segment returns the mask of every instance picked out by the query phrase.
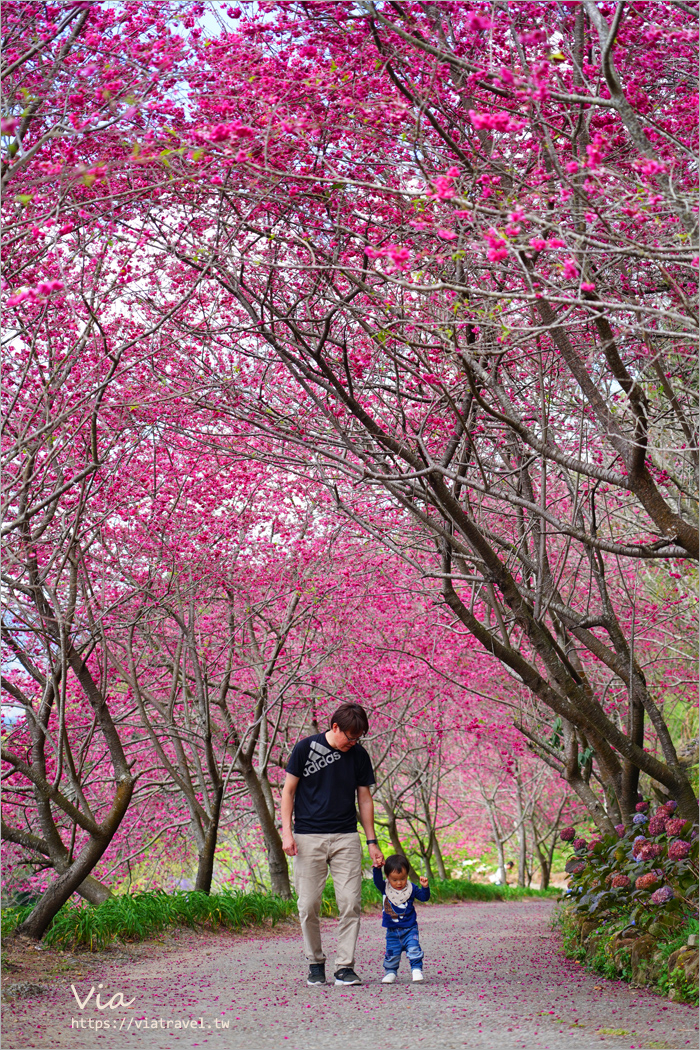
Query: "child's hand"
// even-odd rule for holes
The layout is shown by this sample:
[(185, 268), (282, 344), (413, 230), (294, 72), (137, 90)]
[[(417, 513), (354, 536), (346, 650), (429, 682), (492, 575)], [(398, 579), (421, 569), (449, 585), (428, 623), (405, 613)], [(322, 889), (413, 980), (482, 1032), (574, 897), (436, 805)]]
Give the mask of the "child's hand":
[(420, 882), (422, 887), (424, 888), (428, 887), (429, 881), (429, 879), (425, 876), (420, 876)]

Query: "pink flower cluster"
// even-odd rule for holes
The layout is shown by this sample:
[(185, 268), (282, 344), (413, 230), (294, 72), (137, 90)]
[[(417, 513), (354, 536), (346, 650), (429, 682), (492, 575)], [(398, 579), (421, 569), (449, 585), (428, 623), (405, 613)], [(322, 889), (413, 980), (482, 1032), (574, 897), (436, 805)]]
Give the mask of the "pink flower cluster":
[(438, 199), (445, 200), (451, 199), (454, 195), (454, 188), (451, 179), (443, 176), (440, 176), (436, 178), (434, 185), (435, 195)]
[(210, 129), (207, 135), (210, 141), (215, 142), (225, 141), (232, 138), (247, 139), (251, 139), (255, 137), (255, 132), (253, 128), (242, 124), (241, 120), (235, 120), (228, 124), (220, 124), (216, 125)]
[(485, 30), (490, 28), (492, 24), (490, 18), (486, 15), (482, 15), (475, 13), (468, 15), (468, 23), (473, 30)]
[(460, 170), (454, 166), (449, 168), (445, 176), (438, 176), (434, 181), (434, 196), (440, 200), (450, 200), (455, 196), (455, 192), (452, 180), (460, 174)]
[(390, 246), (387, 250), (387, 254), (396, 268), (402, 270), (407, 268), (409, 264), (410, 256), (408, 249), (404, 247)]
[(525, 127), (526, 122), (513, 119), (509, 114), (504, 112), (486, 113), (479, 113), (473, 110), (469, 110), (469, 116), (475, 128), (480, 129), (488, 129), (495, 130), (499, 132), (518, 131)]
[(669, 886), (663, 886), (654, 892), (651, 897), (651, 902), (655, 904), (662, 904), (674, 899), (675, 895), (674, 890)]
[(666, 833), (673, 836), (681, 834), (686, 823), (685, 819), (679, 818), (671, 818), (666, 821)]
[(575, 829), (572, 827), (568, 827), (561, 830), (560, 835), (560, 839), (565, 842), (569, 842), (574, 840), (575, 836)]
[(364, 249), (369, 259), (388, 258), (396, 269), (405, 270), (410, 266), (410, 251), (406, 248), (393, 245), (378, 249), (368, 246)]
[(668, 852), (669, 859), (674, 860), (681, 860), (687, 858), (690, 852), (690, 844), (681, 840), (676, 840), (669, 845)]
[(635, 884), (636, 889), (645, 890), (650, 889), (658, 883), (659, 879), (658, 874), (654, 871), (640, 876), (636, 879)]
[(657, 835), (663, 833), (666, 828), (667, 820), (664, 816), (656, 815), (649, 820), (648, 831), (650, 835)]
[(508, 256), (508, 249), (506, 243), (497, 231), (492, 226), (484, 237), (489, 246), (487, 253), (488, 261), (497, 262)]
[(612, 884), (613, 888), (629, 888), (631, 881), (627, 875), (620, 873), (615, 873), (612, 878)]
[(663, 846), (659, 843), (655, 843), (645, 842), (640, 848), (637, 855), (640, 860), (646, 861), (654, 859), (663, 853)]
[(603, 161), (604, 150), (606, 143), (602, 136), (599, 134), (594, 136), (593, 142), (586, 147), (586, 151), (590, 167), (595, 167)]
[(13, 306), (25, 301), (32, 301), (49, 296), (52, 292), (64, 290), (64, 283), (60, 280), (57, 279), (48, 281), (41, 281), (35, 287), (29, 288), (24, 288), (8, 298), (7, 302), (7, 306)]
[(573, 844), (573, 848), (578, 851), (578, 850), (582, 850), (587, 848), (587, 841), (583, 838), (579, 838), (574, 840)]
[(639, 170), (646, 175), (652, 175), (665, 171), (665, 165), (655, 160), (647, 159), (640, 164)]

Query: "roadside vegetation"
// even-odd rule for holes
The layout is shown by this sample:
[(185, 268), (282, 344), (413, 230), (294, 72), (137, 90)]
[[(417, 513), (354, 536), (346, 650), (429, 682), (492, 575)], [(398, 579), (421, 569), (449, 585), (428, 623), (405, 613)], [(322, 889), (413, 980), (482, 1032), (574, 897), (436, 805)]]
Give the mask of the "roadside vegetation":
[(618, 826), (613, 834), (589, 842), (570, 828), (563, 829), (560, 837), (571, 844), (573, 855), (565, 867), (572, 880), (555, 920), (562, 932), (565, 953), (608, 978), (627, 980), (638, 986), (648, 986), (677, 1001), (698, 1003), (698, 828), (675, 814), (676, 803), (669, 801), (650, 815), (648, 802), (640, 799), (631, 827)]
[[(141, 941), (177, 926), (204, 929), (226, 929), (237, 930), (258, 926), (274, 925), (296, 915), (296, 900), (263, 893), (224, 892), (208, 894), (196, 891), (170, 893), (147, 892), (114, 896), (98, 906), (83, 902), (65, 904), (49, 928), (43, 943), (56, 948), (86, 948), (96, 952), (114, 941)], [(553, 897), (557, 890), (544, 891), (512, 886), (497, 886), (452, 879), (440, 880), (431, 880), (431, 895), (433, 903), (446, 903), (452, 901), (492, 901), (515, 900), (525, 897)], [(5, 908), (2, 912), (2, 938), (12, 934), (31, 911), (33, 904)], [(329, 878), (323, 895), (322, 916), (331, 917), (337, 914), (333, 883)], [(362, 880), (362, 909), (381, 903), (379, 896), (371, 880)]]

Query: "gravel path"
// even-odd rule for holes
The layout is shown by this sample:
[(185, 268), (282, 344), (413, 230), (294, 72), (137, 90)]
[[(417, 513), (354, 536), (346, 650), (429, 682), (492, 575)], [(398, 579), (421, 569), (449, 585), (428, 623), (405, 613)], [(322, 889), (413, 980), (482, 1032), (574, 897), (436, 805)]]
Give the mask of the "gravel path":
[[(307, 988), (299, 929), (287, 926), (264, 936), (201, 935), (168, 951), (150, 945), (130, 964), (104, 956), (83, 963), (83, 975), (73, 981), (82, 1001), (95, 984), (95, 993), (81, 1012), (70, 989), (70, 978), (57, 980), (41, 997), (12, 1000), (3, 1010), (3, 1049), (8, 1050), (62, 1048), (120, 1050), (318, 1050), (341, 1047), (345, 1050), (399, 1050), (470, 1048), (477, 1050), (586, 1050), (599, 1047), (681, 1050), (698, 1045), (695, 1010), (623, 984), (597, 978), (562, 956), (548, 926), (552, 902), (534, 900), (515, 903), (469, 903), (421, 908), (419, 917), (425, 960), (425, 984), (412, 986), (405, 960), (395, 985), (381, 985), (383, 941), (378, 915), (363, 915), (357, 968), (365, 983), (359, 988)], [(98, 1010), (94, 1005), (96, 993), (104, 1004), (119, 991), (131, 1006)], [(324, 922), (324, 943), (332, 960), (334, 920)]]

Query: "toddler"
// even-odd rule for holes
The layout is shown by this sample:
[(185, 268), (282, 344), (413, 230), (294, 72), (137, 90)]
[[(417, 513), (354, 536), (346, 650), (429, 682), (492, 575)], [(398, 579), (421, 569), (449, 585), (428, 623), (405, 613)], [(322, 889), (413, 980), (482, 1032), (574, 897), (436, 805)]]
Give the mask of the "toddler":
[(384, 865), (385, 881), (381, 876), (380, 865), (373, 868), (374, 883), (383, 896), (382, 926), (386, 929), (386, 953), (384, 959), (385, 975), (382, 982), (388, 984), (394, 983), (399, 967), (402, 951), (405, 951), (412, 971), (412, 980), (417, 983), (423, 980), (422, 963), (424, 955), (419, 942), (417, 918), (413, 900), (426, 901), (431, 897), (427, 877), (420, 876), (420, 887), (408, 881), (409, 864), (407, 857), (398, 854), (388, 857)]

